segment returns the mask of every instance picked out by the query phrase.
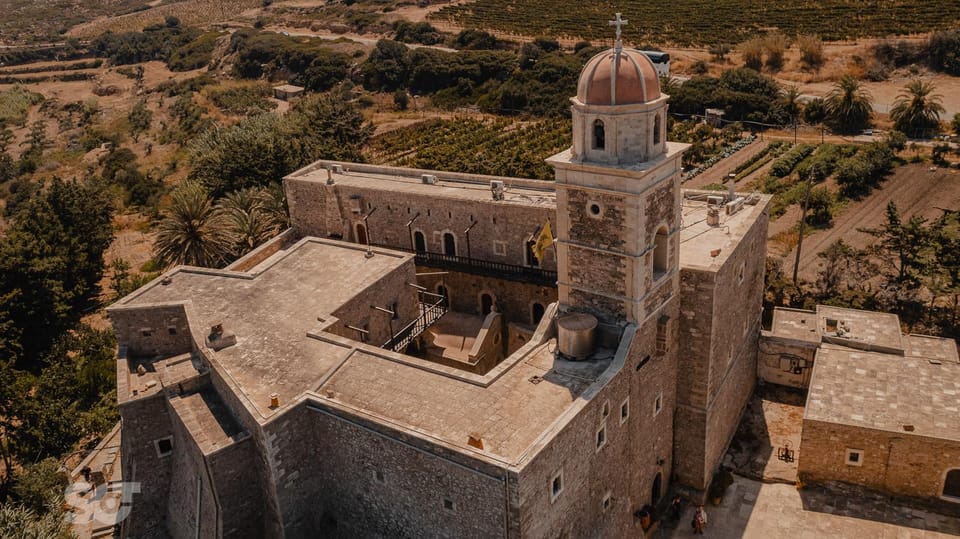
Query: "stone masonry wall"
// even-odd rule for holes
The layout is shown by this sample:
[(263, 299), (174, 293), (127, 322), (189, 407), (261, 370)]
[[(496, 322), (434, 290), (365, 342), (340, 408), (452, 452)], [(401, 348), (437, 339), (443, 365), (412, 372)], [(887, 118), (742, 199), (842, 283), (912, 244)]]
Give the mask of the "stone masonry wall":
[[(551, 197), (541, 205), (523, 205), (500, 201), (457, 199), (444, 194), (439, 185), (435, 196), (423, 193), (398, 192), (387, 187), (376, 189), (338, 184), (332, 187), (321, 183), (289, 179), (285, 181), (292, 225), (300, 234), (323, 237), (339, 234), (346, 240), (357, 241), (356, 225), (362, 222), (362, 218), (375, 209), (367, 221), (368, 235), (372, 243), (413, 250), (412, 233), (418, 231), (424, 234), (427, 252), (443, 253), (442, 233), (447, 232), (454, 234), (457, 256), (467, 256), (467, 229), (475, 222), (469, 233), (469, 253), (474, 258), (522, 266), (527, 265), (526, 242), (549, 220), (556, 230), (556, 207)], [(556, 269), (556, 259), (553, 250), (548, 250), (542, 266), (547, 269)], [(405, 225), (419, 213), (409, 230)], [(331, 203), (335, 200), (338, 205), (335, 210)]]
[(680, 408), (676, 430), (677, 473), (681, 483), (699, 490), (705, 490), (735, 431), (755, 383), (757, 354), (765, 265), (764, 257), (767, 223), (765, 211), (754, 223), (716, 272), (685, 268), (681, 269), (681, 309), (682, 313), (678, 383), (682, 390), (678, 398)]
[(304, 408), (279, 424), (274, 432), (278, 461), (282, 462), (284, 471), (277, 488), (283, 506), (286, 537), (350, 537), (485, 538), (506, 536), (505, 472), (489, 466), (475, 468), (444, 458), (442, 449), (425, 450), (408, 443), (399, 433), (379, 432), (363, 422), (335, 413)]
[(263, 492), (260, 488), (260, 481), (255, 477), (255, 454), (256, 448), (251, 438), (247, 438), (207, 456), (208, 465), (221, 511), (222, 532), (224, 538), (245, 538), (256, 539), (264, 536), (265, 532), (263, 525)]
[[(810, 483), (823, 483), (834, 481), (862, 485), (868, 488), (895, 495), (922, 498), (937, 498), (941, 495), (946, 471), (960, 467), (960, 442), (914, 435), (905, 432), (897, 433), (805, 419), (803, 423), (802, 440), (799, 452), (798, 474), (802, 481)], [(846, 464), (848, 448), (864, 450), (860, 467)]]
[[(758, 342), (758, 377), (763, 381), (785, 386), (804, 389), (809, 387), (810, 378), (812, 374), (814, 361), (818, 345), (814, 343), (781, 338), (772, 336), (769, 332), (763, 332)], [(801, 366), (797, 360), (803, 359), (807, 366)], [(799, 374), (794, 372), (794, 365), (800, 370)]]
[[(418, 283), (432, 293), (436, 293), (440, 284), (447, 288), (450, 306), (454, 311), (480, 315), (481, 297), (485, 293), (491, 295), (498, 310), (504, 314), (507, 320), (528, 324), (532, 324), (533, 303), (538, 303), (544, 307), (558, 300), (556, 287), (525, 283), (438, 269), (425, 266), (418, 266), (417, 271), (422, 274), (416, 277)], [(443, 274), (435, 273), (447, 271)]]
[(159, 537), (166, 534), (164, 523), (171, 477), (171, 457), (159, 457), (154, 441), (174, 434), (165, 395), (159, 393), (152, 396), (122, 403), (119, 408), (122, 422), (121, 454), (124, 481), (140, 483), (140, 492), (133, 495), (131, 515), (122, 522), (122, 537)]
[[(518, 501), (521, 510), (520, 531), (522, 537), (639, 537), (643, 532), (633, 513), (656, 500), (652, 500), (654, 479), (660, 474), (660, 496), (668, 491), (672, 469), (672, 432), (676, 382), (676, 349), (660, 356), (656, 351), (656, 322), (659, 315), (653, 315), (634, 333), (624, 365), (602, 389), (575, 411), (575, 417), (550, 439), (543, 448), (521, 471), (518, 486)], [(562, 471), (563, 491), (552, 501), (552, 479)], [(662, 312), (676, 318), (678, 301), (673, 299)], [(597, 430), (604, 426), (605, 444), (597, 450)], [(627, 418), (621, 423), (621, 407), (627, 403)], [(677, 339), (676, 324), (669, 338)]]
[[(174, 435), (173, 442), (173, 454), (169, 457), (171, 469), (170, 490), (166, 510), (166, 529), (173, 539), (198, 537), (219, 537), (218, 510), (212, 484), (204, 462), (204, 456), (176, 410), (176, 403), (173, 402), (172, 426)], [(200, 498), (198, 507), (198, 494)]]
[(118, 342), (127, 347), (129, 355), (142, 357), (155, 355), (170, 356), (190, 352), (194, 346), (184, 305), (157, 305), (153, 306), (121, 307), (108, 310)]
[[(407, 284), (416, 282), (416, 270), (412, 261), (392, 271), (381, 279), (376, 284), (362, 291), (331, 314), (340, 320), (336, 325), (329, 327), (326, 331), (354, 340), (360, 340), (358, 333), (344, 326), (349, 325), (362, 328), (366, 326), (369, 332), (365, 340), (379, 347), (392, 337), (392, 332), (398, 331), (419, 316), (416, 289)], [(373, 305), (391, 310), (394, 303), (398, 306), (396, 320), (389, 314), (372, 308)], [(390, 291), (389, 295), (383, 292)]]

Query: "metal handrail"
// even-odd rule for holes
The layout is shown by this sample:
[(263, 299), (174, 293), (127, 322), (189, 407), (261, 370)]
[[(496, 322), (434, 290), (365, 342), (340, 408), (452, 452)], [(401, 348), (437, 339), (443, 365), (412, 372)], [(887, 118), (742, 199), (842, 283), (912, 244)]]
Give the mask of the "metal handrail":
[[(445, 297), (440, 296), (440, 299), (433, 303), (426, 303), (420, 300), (419, 305), (421, 314), (415, 319), (390, 338), (382, 347), (399, 353), (403, 353), (408, 345), (417, 337), (447, 312), (447, 301)], [(434, 296), (436, 294), (428, 294)]]

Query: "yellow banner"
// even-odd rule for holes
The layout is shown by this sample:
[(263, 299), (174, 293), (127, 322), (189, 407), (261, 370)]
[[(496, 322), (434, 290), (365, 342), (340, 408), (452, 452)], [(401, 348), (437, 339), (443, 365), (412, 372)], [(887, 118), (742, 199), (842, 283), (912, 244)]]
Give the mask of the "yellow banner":
[(539, 263), (543, 262), (545, 252), (549, 247), (553, 245), (554, 241), (552, 234), (549, 219), (541, 229), (536, 241), (532, 248), (533, 253)]

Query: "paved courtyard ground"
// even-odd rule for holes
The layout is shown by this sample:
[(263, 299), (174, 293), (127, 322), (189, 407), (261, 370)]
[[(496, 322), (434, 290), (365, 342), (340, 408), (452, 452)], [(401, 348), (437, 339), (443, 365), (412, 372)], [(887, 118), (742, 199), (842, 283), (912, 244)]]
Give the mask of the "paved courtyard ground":
[[(845, 538), (882, 539), (926, 539), (956, 537), (960, 534), (960, 519), (890, 504), (888, 498), (867, 494), (837, 493), (807, 486), (799, 491), (795, 486), (778, 483), (764, 483), (736, 476), (735, 482), (728, 490), (720, 506), (707, 505), (708, 524), (704, 537), (714, 539), (754, 538), (761, 539), (822, 539)], [(660, 538), (683, 538), (694, 537), (690, 524), (694, 509), (688, 506), (678, 523), (666, 523), (652, 536)]]

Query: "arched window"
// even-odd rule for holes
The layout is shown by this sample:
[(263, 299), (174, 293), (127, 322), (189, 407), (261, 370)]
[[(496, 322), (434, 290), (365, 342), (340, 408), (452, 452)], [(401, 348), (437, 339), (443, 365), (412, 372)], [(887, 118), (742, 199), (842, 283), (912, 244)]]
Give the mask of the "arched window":
[(545, 308), (543, 304), (539, 303), (534, 303), (531, 308), (531, 318), (533, 324), (539, 324), (543, 317), (545, 312)]
[(960, 501), (960, 469), (952, 469), (947, 472), (944, 481), (942, 496), (956, 498)]
[(658, 279), (664, 275), (667, 271), (668, 261), (668, 232), (666, 227), (662, 226), (657, 232), (655, 240), (653, 264), (654, 279)]
[(532, 238), (527, 240), (525, 244), (526, 262), (527, 265), (533, 267), (539, 267), (539, 262), (534, 253), (533, 248), (536, 244), (536, 240)]
[(593, 149), (599, 149), (601, 150), (605, 148), (605, 128), (604, 123), (601, 119), (596, 119), (593, 125)]
[(659, 114), (657, 114), (654, 119), (653, 134), (653, 144), (659, 144), (661, 140), (661, 118)]
[(445, 232), (443, 236), (443, 242), (444, 254), (450, 256), (457, 256), (456, 240), (453, 234), (449, 232)]
[(426, 252), (426, 243), (424, 234), (419, 230), (414, 232), (414, 248), (416, 252), (421, 253)]
[(365, 225), (359, 222), (356, 226), (356, 239), (357, 243), (362, 244), (367, 244), (367, 230)]
[(492, 311), (493, 301), (493, 297), (489, 294), (485, 293), (481, 295), (481, 315), (487, 315)]

